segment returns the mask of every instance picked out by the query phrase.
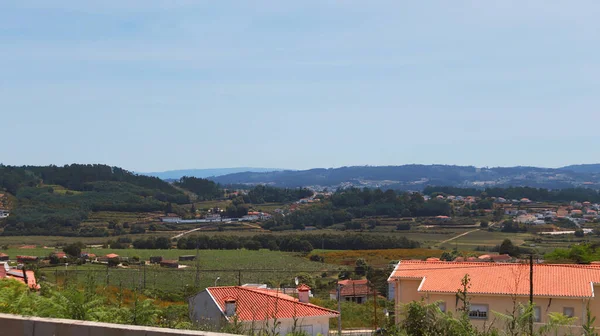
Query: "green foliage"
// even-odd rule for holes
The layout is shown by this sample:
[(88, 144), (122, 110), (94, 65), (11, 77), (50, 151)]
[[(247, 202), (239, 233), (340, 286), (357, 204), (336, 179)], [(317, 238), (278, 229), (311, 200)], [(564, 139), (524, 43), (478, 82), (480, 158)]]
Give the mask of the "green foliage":
[(501, 232), (505, 232), (514, 233), (521, 232), (525, 232), (527, 231), (527, 227), (512, 220), (505, 220), (502, 224)]
[(85, 249), (85, 244), (81, 242), (76, 242), (67, 245), (63, 248), (63, 252), (64, 252), (68, 255), (75, 258), (79, 258), (81, 256), (81, 252), (84, 247)]
[[(261, 248), (272, 250), (277, 250), (295, 252), (310, 252), (314, 247), (338, 250), (367, 249), (415, 248), (419, 246), (419, 242), (409, 240), (405, 237), (391, 236), (371, 236), (356, 234), (325, 234), (321, 235), (307, 234), (295, 234), (281, 235), (262, 234), (253, 236), (235, 236), (217, 235), (213, 236), (203, 235), (197, 235), (185, 236), (178, 239), (177, 246), (180, 249), (238, 249), (245, 246), (248, 241), (256, 241), (260, 243)], [(151, 247), (141, 247), (146, 245), (136, 245), (134, 241), (134, 247), (139, 248), (153, 248)]]
[(511, 240), (507, 238), (503, 240), (498, 249), (499, 254), (507, 254), (514, 257), (519, 255), (519, 248), (515, 246), (514, 245)]
[(600, 259), (600, 250), (596, 244), (582, 244), (578, 245), (573, 245), (570, 249), (558, 248), (547, 254), (543, 257), (547, 260), (555, 262), (561, 262), (570, 261), (581, 264), (588, 264), (593, 261)]
[(276, 188), (263, 185), (257, 185), (249, 191), (247, 195), (244, 196), (245, 203), (260, 204), (268, 202), (273, 203), (285, 203), (294, 201), (314, 195), (312, 191), (306, 188), (290, 189)]
[(594, 326), (596, 319), (596, 317), (591, 315), (590, 305), (590, 301), (588, 300), (586, 304), (586, 318), (582, 326), (583, 331), (585, 336), (597, 336), (599, 335)]
[[(87, 219), (91, 212), (103, 211), (142, 212), (159, 211), (164, 207), (163, 202), (168, 201), (181, 204), (190, 202), (188, 197), (168, 183), (156, 178), (137, 175), (119, 168), (102, 165), (77, 165), (37, 167), (32, 166), (14, 167), (0, 165), (0, 189), (4, 188), (14, 194), (17, 200), (16, 205), (6, 223), (3, 235), (52, 235), (75, 236), (105, 236), (109, 234), (104, 228), (92, 227), (82, 227), (81, 223)], [(66, 192), (54, 192), (58, 188), (66, 188)], [(113, 227), (117, 227), (117, 223), (112, 223)]]
[(212, 200), (223, 197), (224, 193), (220, 186), (211, 180), (193, 177), (184, 176), (177, 182), (174, 184), (180, 187), (193, 192), (197, 195), (199, 200), (204, 201), (208, 200)]

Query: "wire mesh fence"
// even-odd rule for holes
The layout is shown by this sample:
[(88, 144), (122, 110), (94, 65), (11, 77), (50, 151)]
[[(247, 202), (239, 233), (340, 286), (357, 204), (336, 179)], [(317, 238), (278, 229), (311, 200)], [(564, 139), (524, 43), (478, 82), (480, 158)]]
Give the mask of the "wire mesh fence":
[(340, 276), (353, 276), (352, 272), (338, 269), (323, 269), (318, 271), (297, 269), (253, 269), (249, 268), (232, 269), (172, 268), (141, 264), (124, 268), (99, 265), (65, 266), (42, 268), (38, 271), (41, 279), (62, 286), (70, 284), (81, 284), (91, 279), (99, 286), (109, 286), (125, 288), (132, 290), (148, 289), (168, 293), (184, 294), (188, 295), (212, 286), (238, 286), (242, 285), (265, 286), (291, 295), (295, 294), (295, 280), (310, 285), (313, 296), (325, 299), (335, 296), (335, 289)]

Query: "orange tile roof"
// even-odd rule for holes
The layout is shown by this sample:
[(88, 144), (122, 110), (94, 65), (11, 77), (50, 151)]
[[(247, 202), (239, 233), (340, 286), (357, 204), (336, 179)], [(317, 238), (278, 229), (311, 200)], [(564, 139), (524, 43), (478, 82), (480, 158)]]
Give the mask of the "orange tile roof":
[(302, 284), (296, 288), (298, 289), (296, 290), (301, 291), (309, 291), (311, 288), (305, 284)]
[(119, 255), (112, 253), (110, 254), (108, 254), (104, 257), (111, 259), (120, 257), (119, 256)]
[[(529, 295), (529, 264), (465, 262), (439, 262), (401, 261), (387, 281), (392, 281), (396, 279), (420, 279), (419, 292), (456, 293), (461, 286), (461, 280), (467, 273), (470, 278), (470, 293), (477, 294)], [(534, 295), (546, 297), (594, 297), (593, 284), (600, 283), (600, 265), (534, 264)]]
[[(372, 289), (368, 285), (368, 280), (364, 279), (362, 280), (343, 280), (338, 282), (341, 286), (340, 292), (340, 296), (345, 297), (361, 296), (372, 295)], [(337, 288), (330, 291), (331, 294), (337, 294)]]
[[(10, 269), (7, 271), (2, 267), (0, 267), (0, 279), (9, 278), (14, 279), (23, 283), (25, 283), (25, 279), (22, 270)], [(36, 280), (34, 272), (30, 270), (26, 271), (27, 277), (27, 283), (28, 287), (39, 291), (40, 287)]]
[(238, 286), (225, 286), (221, 287), (210, 287), (206, 289), (223, 313), (225, 310), (225, 300), (234, 298), (236, 302), (236, 314), (239, 319), (243, 321), (257, 321), (278, 318), (278, 319), (300, 317), (317, 316), (338, 317), (338, 312), (321, 307), (308, 303), (304, 303), (300, 302), (296, 299), (286, 295), (278, 295), (270, 291)]

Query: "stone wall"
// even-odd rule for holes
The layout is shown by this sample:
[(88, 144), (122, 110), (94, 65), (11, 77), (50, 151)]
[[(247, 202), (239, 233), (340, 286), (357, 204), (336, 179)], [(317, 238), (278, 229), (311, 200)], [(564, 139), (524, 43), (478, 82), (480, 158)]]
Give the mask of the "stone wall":
[(232, 336), (234, 335), (220, 333), (186, 330), (182, 330), (115, 324), (73, 320), (19, 316), (20, 315), (0, 314), (0, 336), (90, 336), (181, 336), (185, 335), (222, 336)]

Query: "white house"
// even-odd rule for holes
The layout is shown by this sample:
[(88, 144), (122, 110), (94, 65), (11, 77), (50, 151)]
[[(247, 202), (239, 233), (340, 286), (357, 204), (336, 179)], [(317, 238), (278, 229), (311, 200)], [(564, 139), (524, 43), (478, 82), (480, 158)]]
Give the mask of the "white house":
[(1, 210), (0, 208), (0, 218), (7, 218), (9, 215), (9, 211), (7, 210)]
[(242, 323), (245, 329), (244, 333), (258, 332), (266, 330), (272, 330), (276, 320), (278, 324), (276, 328), (280, 336), (290, 333), (295, 329), (304, 331), (309, 335), (315, 336), (319, 334), (327, 335), (329, 331), (329, 320), (338, 316), (338, 312), (308, 303), (310, 287), (302, 285), (297, 288), (298, 294), (298, 299), (271, 289), (236, 286), (210, 287), (189, 299), (190, 317), (194, 323), (201, 325), (210, 325), (216, 328), (220, 328), (226, 324), (235, 321)]

